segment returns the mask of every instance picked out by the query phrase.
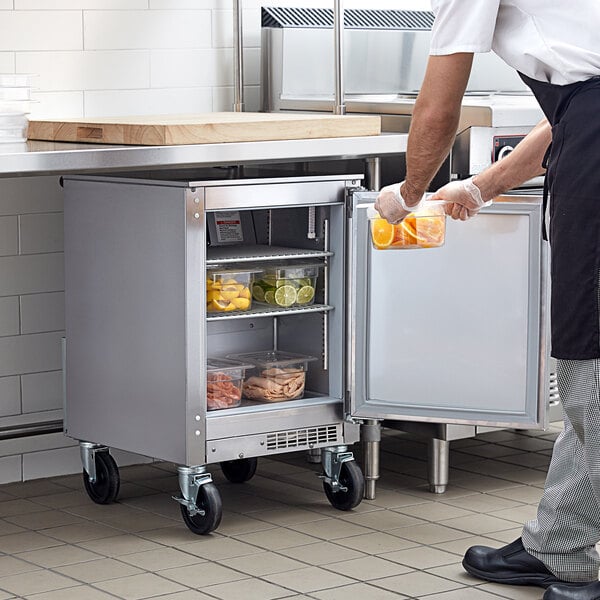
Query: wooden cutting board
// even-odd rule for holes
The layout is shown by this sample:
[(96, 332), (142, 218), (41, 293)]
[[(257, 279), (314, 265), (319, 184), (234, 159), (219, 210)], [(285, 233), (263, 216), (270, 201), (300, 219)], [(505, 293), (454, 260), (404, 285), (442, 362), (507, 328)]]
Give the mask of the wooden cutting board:
[(275, 113), (217, 112), (191, 115), (168, 115), (79, 119), (45, 120), (29, 120), (28, 139), (38, 140), (114, 144), (151, 145), (209, 144), (213, 143), (328, 138), (378, 135), (381, 131), (380, 116), (352, 115)]

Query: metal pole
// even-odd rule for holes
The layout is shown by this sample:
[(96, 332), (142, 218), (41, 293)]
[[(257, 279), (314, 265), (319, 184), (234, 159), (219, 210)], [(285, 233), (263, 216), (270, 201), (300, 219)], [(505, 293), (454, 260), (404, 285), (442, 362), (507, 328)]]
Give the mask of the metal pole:
[(236, 112), (244, 112), (243, 89), (243, 42), (242, 15), (241, 0), (233, 0), (233, 26), (234, 74), (234, 101), (233, 110)]
[(343, 60), (343, 32), (344, 28), (343, 13), (343, 0), (334, 0), (334, 22), (335, 72), (335, 99), (334, 114), (338, 115), (342, 115), (346, 113), (346, 108), (344, 102)]

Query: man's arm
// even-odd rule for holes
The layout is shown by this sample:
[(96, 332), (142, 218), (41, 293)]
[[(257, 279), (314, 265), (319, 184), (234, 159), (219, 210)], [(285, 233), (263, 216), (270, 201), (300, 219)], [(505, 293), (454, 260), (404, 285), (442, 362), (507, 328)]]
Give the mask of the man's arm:
[(426, 191), (431, 181), (448, 155), (456, 136), (462, 101), (470, 73), (473, 59), (473, 53), (458, 53), (444, 56), (430, 56), (423, 83), (414, 108), (409, 134), (406, 159), (407, 163), (407, 174), (401, 193), (408, 205), (415, 205)]
[(455, 138), (460, 117), (461, 103), (470, 73), (473, 57), (473, 53), (458, 53), (448, 55), (430, 56), (422, 86), (416, 101), (410, 126), (406, 159), (407, 163), (406, 179), (400, 187), (396, 184), (382, 188), (375, 203), (375, 208), (381, 216), (391, 223), (397, 223), (407, 216), (420, 201), (437, 171), (447, 156)]

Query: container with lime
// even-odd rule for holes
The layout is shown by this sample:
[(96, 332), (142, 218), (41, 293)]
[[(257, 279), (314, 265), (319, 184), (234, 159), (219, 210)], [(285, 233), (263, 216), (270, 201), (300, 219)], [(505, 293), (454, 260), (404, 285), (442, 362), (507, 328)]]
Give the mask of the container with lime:
[(267, 264), (262, 266), (263, 270), (262, 274), (255, 279), (252, 289), (252, 297), (255, 302), (286, 308), (310, 305), (314, 303), (319, 268), (323, 266), (322, 263), (290, 263), (283, 264)]

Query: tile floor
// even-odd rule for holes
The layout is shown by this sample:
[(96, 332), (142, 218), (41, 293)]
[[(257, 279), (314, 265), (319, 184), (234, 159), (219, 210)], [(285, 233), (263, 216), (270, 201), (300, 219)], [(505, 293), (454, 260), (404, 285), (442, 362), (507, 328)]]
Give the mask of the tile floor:
[(222, 525), (211, 536), (195, 536), (181, 522), (178, 505), (169, 497), (179, 489), (173, 465), (161, 463), (121, 468), (122, 487), (119, 502), (109, 506), (94, 505), (83, 491), (80, 476), (60, 477), (0, 486), (0, 599), (21, 598), (40, 600), (91, 600), (159, 598), (163, 600), (268, 600), (282, 598), (325, 600), (375, 600), (400, 599), (457, 600), (540, 599), (544, 590), (487, 584), (466, 576), (460, 565), (462, 554), (472, 544), (502, 545), (519, 536), (521, 523), (534, 516), (554, 440), (559, 430), (558, 424), (545, 432), (496, 431), (452, 443), (450, 486), (445, 494), (436, 496), (427, 491), (425, 441), (386, 429), (382, 443), (382, 472), (375, 501), (364, 501), (352, 512), (339, 512), (330, 506), (303, 452), (259, 460), (259, 471), (251, 481), (237, 486), (225, 481), (217, 466), (211, 470), (224, 500)]

